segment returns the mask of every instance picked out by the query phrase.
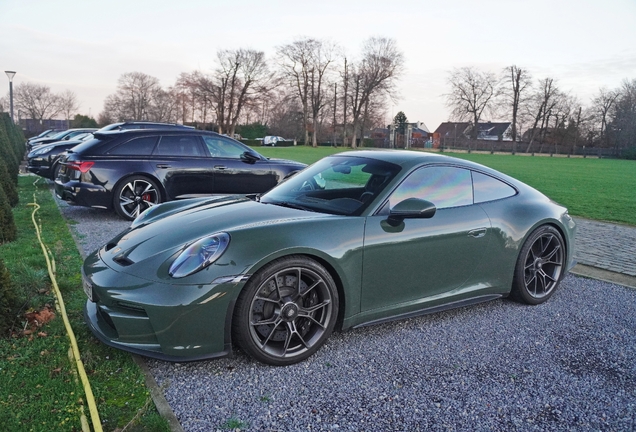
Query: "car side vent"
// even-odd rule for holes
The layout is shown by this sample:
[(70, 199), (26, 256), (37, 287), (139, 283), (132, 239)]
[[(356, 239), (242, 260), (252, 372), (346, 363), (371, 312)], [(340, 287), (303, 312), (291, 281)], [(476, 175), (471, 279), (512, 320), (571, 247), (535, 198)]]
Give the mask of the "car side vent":
[(107, 251), (108, 251), (114, 248), (117, 244), (118, 243), (110, 242), (106, 244), (105, 249)]
[(120, 255), (114, 258), (113, 261), (122, 266), (129, 266), (133, 264), (134, 264), (134, 262), (128, 258)]

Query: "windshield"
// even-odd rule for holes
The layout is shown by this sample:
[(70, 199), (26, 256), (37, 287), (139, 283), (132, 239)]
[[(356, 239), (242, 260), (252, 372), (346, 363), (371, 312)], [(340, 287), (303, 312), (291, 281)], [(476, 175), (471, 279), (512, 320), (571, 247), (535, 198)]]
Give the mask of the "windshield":
[(52, 135), (47, 136), (47, 138), (49, 138), (54, 139), (63, 137), (66, 133), (68, 131), (61, 131), (63, 132), (58, 132)]
[(375, 197), (379, 195), (390, 181), (400, 170), (398, 166), (382, 161), (363, 157), (335, 155), (320, 160), (262, 196), (260, 200), (263, 203), (279, 205), (323, 213), (354, 216), (362, 213)]

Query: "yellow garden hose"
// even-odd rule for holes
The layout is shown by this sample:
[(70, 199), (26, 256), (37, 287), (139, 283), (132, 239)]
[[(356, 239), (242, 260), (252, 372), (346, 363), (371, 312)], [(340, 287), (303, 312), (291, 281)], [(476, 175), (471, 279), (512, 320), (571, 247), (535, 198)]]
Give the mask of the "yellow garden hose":
[[(55, 262), (52, 257), (49, 257), (50, 252), (48, 251), (41, 238), (41, 231), (36, 222), (35, 215), (40, 207), (36, 202), (34, 192), (34, 202), (28, 205), (35, 206), (32, 215), (32, 220), (35, 227), (37, 237), (41, 246), (46, 260), (48, 271), (54, 290), (59, 310), (62, 316), (64, 324), (70, 340), (72, 352), (77, 370), (83, 386), (86, 397), (93, 426), (94, 432), (103, 432), (96, 404), (89, 381), (82, 363), (77, 343), (74, 333), (67, 316), (64, 302), (55, 277)], [(85, 418), (81, 420), (83, 425), (87, 426)]]

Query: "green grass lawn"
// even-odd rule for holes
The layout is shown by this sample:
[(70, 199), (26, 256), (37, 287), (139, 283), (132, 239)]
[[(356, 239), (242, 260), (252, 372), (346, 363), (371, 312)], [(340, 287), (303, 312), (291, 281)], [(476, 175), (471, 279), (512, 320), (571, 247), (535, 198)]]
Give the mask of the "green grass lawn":
[[(536, 188), (552, 199), (568, 207), (572, 215), (593, 219), (636, 225), (636, 162), (627, 160), (525, 156), (454, 153), (445, 154), (477, 162), (498, 170), (522, 181)], [(323, 157), (335, 152), (348, 150), (343, 148), (296, 146), (298, 147), (260, 147), (255, 149), (266, 156), (296, 160), (310, 164)]]
[[(54, 297), (41, 248), (37, 240), (31, 218), (33, 193), (41, 207), (36, 217), (42, 229), (42, 237), (55, 259), (58, 284), (64, 298), (68, 316), (77, 339), (83, 362), (91, 384), (105, 432), (125, 427), (145, 404), (149, 396), (142, 373), (129, 354), (106, 346), (94, 338), (84, 323), (82, 310), (86, 297), (82, 289), (80, 271), (82, 260), (65, 221), (51, 195), (50, 187), (41, 179), (37, 185), (32, 185), (36, 177), (19, 177), (20, 204), (13, 210), (19, 237), (15, 242), (0, 245), (0, 254), (11, 274), (11, 278), (22, 300), (21, 318), (24, 312), (41, 309), (45, 304), (54, 305)], [(23, 318), (16, 320), (15, 337), (0, 337), (0, 431), (80, 431), (80, 409), (84, 404), (87, 420), (91, 422), (82, 387), (75, 380), (72, 366), (67, 354), (70, 344), (60, 315), (30, 335), (19, 335), (25, 324)], [(151, 408), (142, 416), (139, 424), (126, 430), (141, 431), (169, 431), (167, 423), (157, 412), (151, 402)]]

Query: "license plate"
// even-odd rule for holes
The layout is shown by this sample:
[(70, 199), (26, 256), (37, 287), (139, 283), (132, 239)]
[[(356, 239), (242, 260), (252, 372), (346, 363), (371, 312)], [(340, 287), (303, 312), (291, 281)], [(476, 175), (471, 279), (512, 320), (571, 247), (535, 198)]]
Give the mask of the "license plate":
[(89, 299), (89, 300), (93, 301), (93, 294), (92, 285), (88, 282), (85, 279), (83, 282), (83, 288), (85, 293)]

